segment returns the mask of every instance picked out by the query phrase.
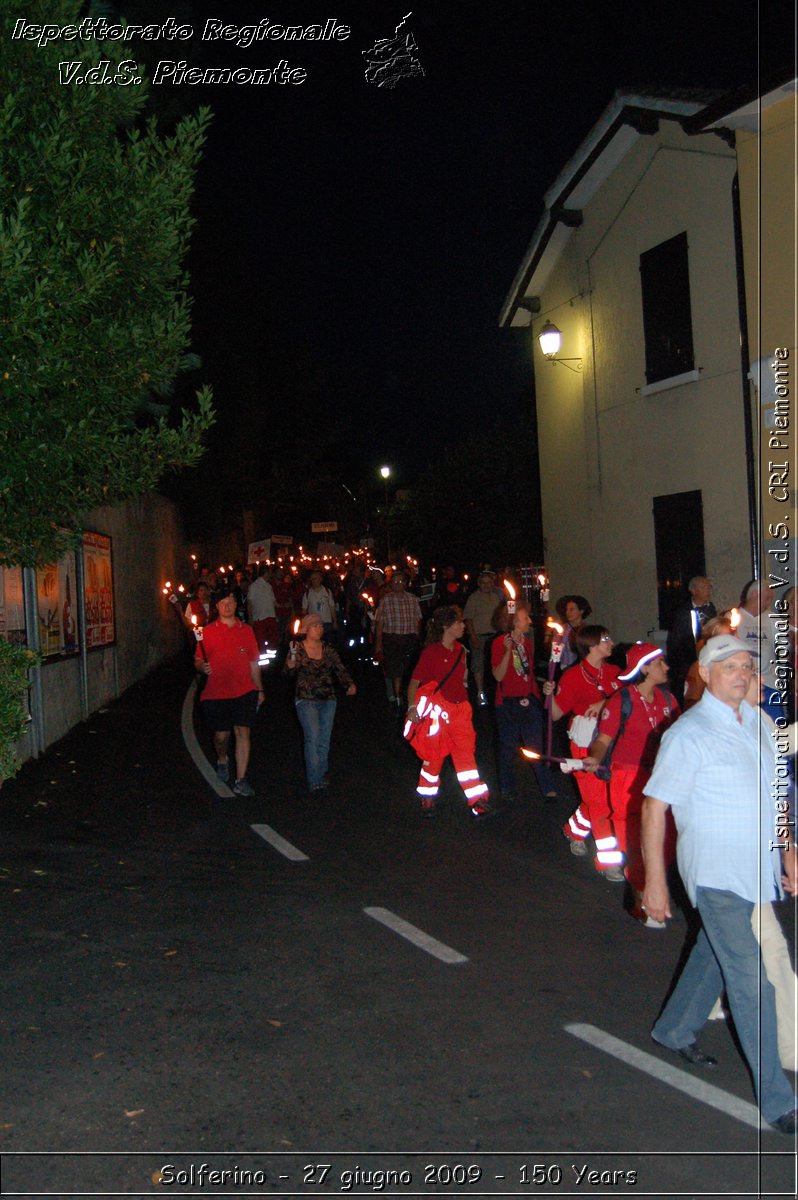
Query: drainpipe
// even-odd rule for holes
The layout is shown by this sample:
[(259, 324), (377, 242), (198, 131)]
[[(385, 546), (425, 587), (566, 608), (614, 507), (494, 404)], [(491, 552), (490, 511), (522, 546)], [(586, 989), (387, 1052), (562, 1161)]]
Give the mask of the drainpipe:
[[(41, 664), (30, 670), (30, 711), (31, 717), (30, 734), (32, 758), (38, 758), (45, 748), (45, 732), (44, 703)], [(39, 629), (37, 582), (35, 569), (24, 566), (22, 571), (23, 587), (23, 606), (27, 644), (29, 649), (39, 652), (41, 647)]]
[(86, 629), (85, 592), (85, 567), (83, 547), (81, 545), (76, 551), (75, 557), (76, 567), (76, 590), (79, 654), (79, 677), (81, 716), (84, 721), (90, 717), (89, 702), (88, 655)]
[(757, 501), (754, 462), (754, 436), (749, 383), (750, 362), (743, 250), (739, 179), (738, 173), (735, 173), (732, 189), (732, 201), (738, 308), (745, 447), (749, 534), (752, 577), (758, 580), (760, 575)]

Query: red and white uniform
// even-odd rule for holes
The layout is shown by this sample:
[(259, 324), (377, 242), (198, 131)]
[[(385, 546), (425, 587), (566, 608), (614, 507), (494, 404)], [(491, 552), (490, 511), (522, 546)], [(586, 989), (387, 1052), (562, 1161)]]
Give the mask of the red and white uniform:
[[(662, 735), (681, 712), (675, 699), (656, 686), (650, 701), (646, 701), (636, 686), (630, 684), (628, 692), (632, 700), (632, 709), (625, 724), (623, 734), (613, 749), (611, 760), (610, 798), (612, 822), (620, 849), (626, 857), (626, 874), (632, 887), (641, 892), (646, 882), (640, 843), (640, 830), (643, 796), (657, 753)], [(599, 723), (599, 733), (612, 739), (618, 734), (621, 718), (621, 693), (616, 693), (606, 704)], [(673, 846), (669, 845), (665, 851), (672, 856)]]
[[(234, 699), (258, 689), (253, 679), (251, 664), (258, 661), (258, 648), (252, 628), (237, 619), (231, 627), (217, 619), (205, 628), (203, 642), (208, 661), (212, 669), (206, 680), (201, 699), (206, 700)], [(201, 652), (198, 646), (195, 658), (199, 663)]]
[(478, 802), (486, 803), (489, 793), (487, 785), (481, 780), (475, 759), (476, 737), (472, 721), (472, 709), (467, 697), (466, 684), (466, 655), (460, 643), (456, 641), (449, 651), (439, 642), (424, 648), (413, 671), (413, 678), (422, 684), (439, 682), (451, 669), (458, 655), (462, 654), (462, 665), (453, 671), (440, 690), (435, 693), (434, 700), (446, 709), (449, 719), (447, 730), (450, 746), (446, 755), (423, 761), (416, 790), (424, 806), (433, 804), (438, 794), (441, 769), (446, 758), (450, 752), (458, 780), (470, 807)]
[[(592, 834), (596, 847), (595, 868), (602, 871), (621, 864), (623, 858), (614, 832), (610, 815), (609, 783), (580, 770), (573, 774), (580, 794), (580, 803), (564, 827), (563, 832), (569, 840), (584, 841)], [(598, 669), (584, 660), (567, 669), (561, 677), (556, 695), (557, 705), (564, 715), (583, 716), (590, 706), (608, 698), (620, 687), (618, 680), (620, 669), (604, 661)], [(570, 755), (575, 758), (585, 758), (589, 750), (570, 742)]]

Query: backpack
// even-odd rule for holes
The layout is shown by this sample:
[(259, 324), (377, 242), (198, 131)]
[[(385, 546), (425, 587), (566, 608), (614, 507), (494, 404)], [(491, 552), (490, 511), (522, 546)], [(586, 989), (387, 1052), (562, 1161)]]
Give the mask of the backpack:
[[(612, 740), (601, 763), (596, 769), (595, 773), (596, 777), (604, 781), (609, 781), (611, 777), (611, 758), (617, 743), (623, 735), (625, 726), (632, 711), (631, 685), (627, 684), (618, 691), (621, 696), (621, 710), (619, 728), (617, 734)], [(672, 705), (672, 695), (669, 689), (664, 685), (657, 685), (657, 690), (663, 694), (669, 705)]]

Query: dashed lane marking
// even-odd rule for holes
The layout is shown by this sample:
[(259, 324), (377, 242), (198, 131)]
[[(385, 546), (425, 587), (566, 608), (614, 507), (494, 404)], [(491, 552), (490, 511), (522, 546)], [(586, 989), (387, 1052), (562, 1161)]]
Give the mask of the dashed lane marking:
[(266, 824), (253, 824), (250, 828), (287, 859), (297, 862), (309, 860), (308, 856), (279, 835), (276, 831)]
[(446, 963), (453, 964), (465, 963), (469, 961), (467, 957), (452, 949), (383, 907), (366, 907), (363, 911), (369, 916), (400, 935), (424, 951)]
[(589, 1024), (569, 1024), (564, 1027), (567, 1032), (604, 1052), (707, 1105), (716, 1109), (758, 1130), (762, 1122), (756, 1106), (700, 1079), (695, 1078), (646, 1052), (640, 1050)]
[(234, 794), (230, 788), (218, 778), (213, 768), (199, 745), (195, 732), (193, 718), (194, 705), (197, 688), (196, 681), (192, 681), (186, 694), (182, 709), (181, 726), (184, 743), (190, 756), (201, 775), (219, 796), (227, 799), (232, 798)]

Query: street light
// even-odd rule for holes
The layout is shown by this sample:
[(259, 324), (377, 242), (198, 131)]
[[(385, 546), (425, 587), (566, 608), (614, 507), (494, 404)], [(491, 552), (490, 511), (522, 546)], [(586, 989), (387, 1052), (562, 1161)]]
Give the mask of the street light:
[(388, 480), (392, 474), (391, 467), (387, 465), (383, 465), (380, 469), (380, 474), (384, 483), (385, 507), (384, 517), (385, 525), (387, 549), (387, 559), (389, 563), (392, 558), (390, 536), (390, 529), (387, 516), (388, 504)]

